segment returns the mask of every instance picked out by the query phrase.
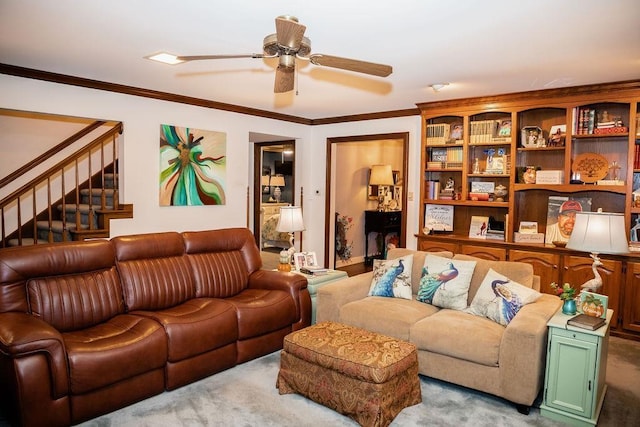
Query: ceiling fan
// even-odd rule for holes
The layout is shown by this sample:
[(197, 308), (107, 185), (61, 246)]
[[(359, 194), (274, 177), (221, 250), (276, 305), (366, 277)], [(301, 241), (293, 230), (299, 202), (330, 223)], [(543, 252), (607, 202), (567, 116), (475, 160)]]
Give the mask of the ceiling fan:
[(217, 59), (246, 58), (279, 58), (279, 64), (276, 70), (274, 93), (281, 93), (290, 91), (294, 89), (294, 74), (296, 63), (296, 58), (308, 60), (314, 65), (331, 67), (383, 77), (388, 76), (392, 71), (392, 66), (322, 54), (311, 54), (311, 43), (309, 39), (303, 36), (307, 27), (299, 23), (297, 17), (286, 15), (275, 18), (276, 32), (265, 37), (263, 43), (263, 54), (212, 55), (178, 56), (177, 61), (187, 61)]

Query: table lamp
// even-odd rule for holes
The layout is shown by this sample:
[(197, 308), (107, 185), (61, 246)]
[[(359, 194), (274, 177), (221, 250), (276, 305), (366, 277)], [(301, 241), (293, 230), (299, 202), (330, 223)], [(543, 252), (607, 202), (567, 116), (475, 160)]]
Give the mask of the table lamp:
[[(302, 214), (302, 208), (298, 206), (284, 206), (280, 208), (279, 220), (275, 231), (289, 233), (290, 237), (289, 242), (290, 248), (280, 252), (280, 265), (278, 269), (282, 271), (290, 271), (290, 263), (293, 253), (295, 253), (295, 248), (293, 243), (294, 237), (294, 233), (305, 229)], [(288, 270), (282, 265), (285, 258), (287, 260)]]
[(591, 252), (591, 257), (593, 260), (592, 269), (595, 277), (582, 284), (581, 289), (596, 292), (602, 285), (602, 279), (596, 268), (602, 264), (597, 254), (623, 254), (629, 252), (627, 236), (626, 236), (624, 215), (621, 213), (612, 213), (602, 212), (601, 208), (596, 212), (577, 212), (574, 227), (568, 242), (565, 248), (587, 252)]
[(280, 203), (281, 192), (280, 187), (284, 187), (285, 185), (285, 181), (284, 176), (280, 175), (273, 175), (275, 176), (271, 176), (270, 183), (271, 186), (275, 187), (274, 192), (274, 196), (276, 200), (276, 202)]
[(371, 170), (369, 181), (369, 186), (374, 186), (374, 185), (383, 187), (383, 191), (378, 191), (378, 205), (377, 210), (380, 211), (386, 210), (385, 209), (384, 201), (387, 187), (394, 185), (393, 175), (392, 172), (391, 165), (372, 165)]

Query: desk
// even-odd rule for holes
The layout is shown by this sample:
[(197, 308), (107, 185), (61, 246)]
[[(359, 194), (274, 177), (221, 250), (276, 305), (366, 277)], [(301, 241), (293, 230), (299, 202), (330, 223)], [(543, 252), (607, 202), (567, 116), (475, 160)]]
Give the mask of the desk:
[[(401, 225), (402, 211), (384, 211), (366, 210), (365, 215), (365, 265), (373, 265), (373, 258), (384, 259), (386, 256), (386, 238), (389, 233), (397, 233), (401, 243)], [(370, 256), (368, 247), (369, 235), (372, 232), (380, 233), (382, 236), (382, 248), (380, 252)]]
[(317, 304), (316, 299), (317, 290), (321, 287), (325, 285), (348, 277), (348, 275), (345, 271), (335, 270), (328, 270), (327, 274), (313, 275), (309, 275), (294, 271), (292, 272), (303, 275), (306, 279), (307, 277), (308, 284), (307, 288), (311, 297), (312, 311), (311, 324), (316, 324), (316, 310)]

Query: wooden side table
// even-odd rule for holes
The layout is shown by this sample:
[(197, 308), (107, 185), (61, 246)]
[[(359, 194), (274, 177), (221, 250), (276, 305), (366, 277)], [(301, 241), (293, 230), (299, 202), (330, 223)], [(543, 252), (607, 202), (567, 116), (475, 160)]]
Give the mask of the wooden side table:
[[(374, 258), (384, 259), (386, 256), (386, 236), (391, 233), (397, 233), (400, 242), (400, 246), (402, 246), (401, 225), (402, 211), (378, 211), (366, 210), (365, 215), (365, 265), (372, 265)], [(381, 251), (382, 252), (369, 257), (368, 238), (370, 232), (376, 232), (382, 234), (382, 246)]]
[(326, 274), (314, 275), (309, 275), (294, 271), (295, 273), (300, 274), (306, 277), (308, 282), (307, 288), (309, 291), (311, 297), (312, 309), (311, 325), (316, 324), (316, 310), (317, 304), (316, 300), (317, 296), (317, 292), (319, 288), (325, 285), (348, 277), (348, 275), (345, 271), (337, 270), (328, 270)]
[(610, 323), (613, 316), (613, 310), (609, 309), (606, 317), (607, 321), (605, 326), (593, 331), (567, 325), (567, 321), (574, 315), (565, 315), (559, 310), (548, 322), (549, 333), (548, 338), (547, 360), (543, 401), (540, 409), (543, 416), (574, 425), (581, 426), (596, 426), (607, 389), (605, 381)]

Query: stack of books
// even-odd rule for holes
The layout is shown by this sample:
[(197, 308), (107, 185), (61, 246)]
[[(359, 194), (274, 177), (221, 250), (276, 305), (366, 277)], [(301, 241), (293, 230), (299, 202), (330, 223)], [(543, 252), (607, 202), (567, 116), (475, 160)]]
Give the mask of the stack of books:
[(605, 325), (606, 323), (606, 319), (600, 317), (590, 316), (586, 314), (578, 314), (567, 321), (567, 324), (573, 326), (589, 330), (595, 330)]

